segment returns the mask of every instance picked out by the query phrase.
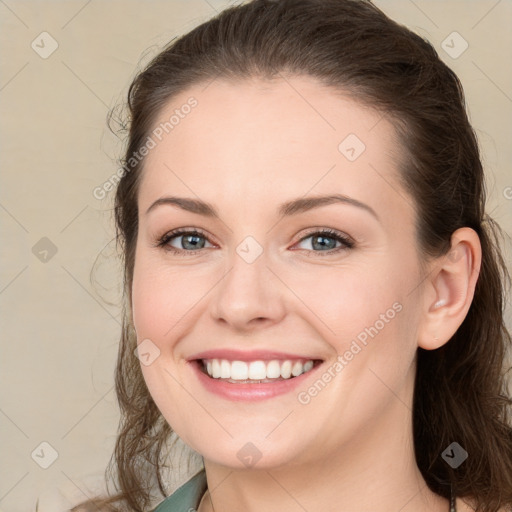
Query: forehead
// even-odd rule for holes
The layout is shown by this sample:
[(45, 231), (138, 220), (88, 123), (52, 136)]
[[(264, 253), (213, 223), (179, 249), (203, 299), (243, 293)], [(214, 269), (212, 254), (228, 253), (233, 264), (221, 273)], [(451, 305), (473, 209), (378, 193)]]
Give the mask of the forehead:
[(355, 101), (347, 95), (326, 87), (309, 77), (283, 77), (272, 81), (259, 79), (237, 81), (215, 80), (209, 83), (197, 84), (176, 96), (160, 111), (152, 132), (159, 130), (161, 141), (154, 137), (156, 144), (146, 158), (139, 198), (142, 207), (169, 191), (189, 196), (197, 195), (214, 203), (238, 203), (238, 207), (248, 208), (252, 199), (261, 205), (282, 202), (283, 198), (303, 196), (310, 192), (315, 194), (336, 192), (354, 196), (361, 200), (394, 209), (408, 207), (402, 203), (405, 192), (399, 190), (398, 169), (402, 151), (395, 129), (386, 116)]

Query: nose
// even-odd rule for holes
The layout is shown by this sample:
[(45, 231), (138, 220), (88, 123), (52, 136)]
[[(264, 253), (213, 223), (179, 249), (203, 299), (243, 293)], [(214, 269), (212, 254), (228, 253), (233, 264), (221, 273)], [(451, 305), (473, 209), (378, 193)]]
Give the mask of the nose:
[(264, 251), (253, 263), (247, 261), (237, 253), (234, 252), (226, 273), (214, 290), (210, 302), (210, 312), (213, 319), (218, 323), (223, 323), (235, 330), (240, 332), (253, 330), (259, 327), (269, 326), (282, 320), (285, 314), (285, 291), (283, 283), (279, 281), (268, 267), (269, 262)]

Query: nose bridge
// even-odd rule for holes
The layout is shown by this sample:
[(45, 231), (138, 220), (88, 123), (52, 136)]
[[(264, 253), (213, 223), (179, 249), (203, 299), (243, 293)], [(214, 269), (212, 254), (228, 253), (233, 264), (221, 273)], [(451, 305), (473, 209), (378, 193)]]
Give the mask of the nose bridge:
[(269, 255), (260, 243), (252, 236), (246, 236), (235, 248), (229, 257), (227, 271), (218, 286), (212, 298), (211, 305), (212, 316), (217, 320), (221, 319), (238, 328), (243, 328), (255, 319), (267, 319), (275, 321), (282, 315), (284, 311), (280, 287), (276, 283), (272, 273), (267, 267), (270, 261)]

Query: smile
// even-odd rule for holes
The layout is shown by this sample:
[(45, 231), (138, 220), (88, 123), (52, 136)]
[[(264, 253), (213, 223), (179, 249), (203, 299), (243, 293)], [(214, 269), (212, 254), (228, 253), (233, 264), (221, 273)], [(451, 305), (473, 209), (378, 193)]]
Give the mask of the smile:
[(204, 390), (225, 399), (232, 401), (260, 401), (291, 393), (301, 386), (305, 386), (305, 379), (314, 379), (312, 375), (316, 374), (325, 361), (318, 359), (300, 358), (275, 359), (278, 355), (269, 353), (267, 358), (260, 358), (251, 359), (244, 353), (245, 360), (237, 359), (235, 353), (233, 359), (209, 356), (188, 360), (191, 370)]
[(270, 383), (281, 380), (285, 380), (297, 377), (312, 370), (315, 364), (315, 360), (274, 360), (266, 361), (262, 360), (246, 361), (219, 359), (203, 359), (202, 362), (204, 372), (212, 378), (240, 384)]

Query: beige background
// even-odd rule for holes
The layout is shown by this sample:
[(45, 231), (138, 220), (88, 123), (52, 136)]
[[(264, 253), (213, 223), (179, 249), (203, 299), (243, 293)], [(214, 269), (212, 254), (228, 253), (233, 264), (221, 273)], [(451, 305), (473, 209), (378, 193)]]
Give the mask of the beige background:
[[(115, 172), (121, 144), (107, 129), (105, 122), (107, 111), (122, 99), (135, 72), (169, 40), (205, 20), (229, 2), (208, 0), (122, 1), (32, 1), (0, 0), (0, 46), (2, 54), (0, 81), (0, 157), (1, 161), (0, 220), (2, 231), (0, 282), (1, 348), (0, 426), (1, 430), (0, 511), (11, 512), (34, 510), (39, 495), (41, 511), (61, 511), (90, 492), (90, 485), (100, 481), (113, 447), (118, 417), (113, 389), (113, 375), (119, 330), (119, 275), (114, 251), (110, 195), (105, 201), (96, 200), (92, 192)], [(376, 2), (386, 13), (429, 39), (462, 80), (467, 96), (470, 115), (480, 140), (489, 184), (489, 210), (508, 232), (512, 233), (512, 143), (511, 0), (442, 1), (438, 0), (380, 0)], [(470, 46), (457, 59), (450, 57), (440, 45), (454, 30), (460, 33)], [(46, 60), (39, 55), (52, 49), (49, 36), (38, 36), (46, 30), (59, 46)], [(170, 479), (170, 489), (188, 477), (187, 472)], [(46, 470), (36, 463), (51, 462), (52, 449), (59, 455)], [(46, 236), (57, 250), (53, 256), (49, 242), (41, 239)], [(96, 260), (96, 268), (92, 285), (89, 276)], [(57, 486), (63, 495), (48, 491)]]

